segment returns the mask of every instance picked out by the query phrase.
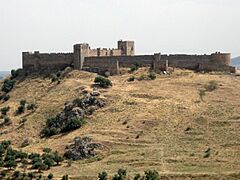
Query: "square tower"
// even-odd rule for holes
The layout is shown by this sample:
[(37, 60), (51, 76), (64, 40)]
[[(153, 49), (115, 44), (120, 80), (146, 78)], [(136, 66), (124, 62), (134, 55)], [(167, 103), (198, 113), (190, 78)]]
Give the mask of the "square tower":
[(131, 56), (135, 55), (135, 48), (134, 41), (124, 41), (120, 40), (119, 42), (118, 40), (118, 49), (121, 50), (121, 55), (124, 56)]

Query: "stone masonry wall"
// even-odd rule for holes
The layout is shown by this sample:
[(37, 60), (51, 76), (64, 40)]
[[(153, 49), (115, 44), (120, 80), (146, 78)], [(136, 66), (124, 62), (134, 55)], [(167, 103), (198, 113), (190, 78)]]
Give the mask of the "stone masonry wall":
[(28, 53), (28, 52), (22, 54), (23, 58), (23, 69), (27, 71), (28, 71), (49, 72), (54, 71), (62, 70), (67, 67), (72, 65), (73, 64), (73, 60), (74, 58), (73, 53), (53, 53), (49, 54), (45, 53), (37, 53), (39, 52), (32, 53)]

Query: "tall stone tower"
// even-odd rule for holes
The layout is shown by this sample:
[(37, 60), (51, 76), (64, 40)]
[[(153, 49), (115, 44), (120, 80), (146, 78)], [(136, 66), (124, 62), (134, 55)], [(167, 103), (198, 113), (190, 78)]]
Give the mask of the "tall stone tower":
[(75, 44), (73, 48), (74, 50), (74, 68), (80, 70), (82, 69), (84, 61), (84, 58), (89, 56), (89, 51), (90, 49), (89, 44), (84, 43), (82, 44)]
[(124, 41), (120, 40), (119, 42), (118, 40), (118, 49), (122, 50), (121, 51), (121, 55), (124, 56), (131, 56), (135, 55), (135, 48), (134, 41)]

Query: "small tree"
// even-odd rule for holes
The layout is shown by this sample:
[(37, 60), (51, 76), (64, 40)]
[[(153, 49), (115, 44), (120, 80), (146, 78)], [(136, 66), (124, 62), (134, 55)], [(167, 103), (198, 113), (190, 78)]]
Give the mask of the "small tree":
[(45, 168), (48, 169), (50, 169), (54, 164), (54, 160), (51, 158), (48, 157), (44, 159), (43, 163), (45, 164)]
[(107, 172), (104, 171), (98, 174), (98, 179), (101, 180), (107, 180), (107, 176), (108, 176)]
[(56, 150), (53, 155), (54, 155), (53, 159), (57, 164), (58, 165), (65, 160), (64, 159), (60, 154), (59, 156), (59, 154)]
[(16, 168), (17, 167), (17, 163), (15, 162), (14, 158), (13, 158), (9, 159), (9, 160), (5, 162), (4, 167), (9, 168), (11, 171), (12, 168)]

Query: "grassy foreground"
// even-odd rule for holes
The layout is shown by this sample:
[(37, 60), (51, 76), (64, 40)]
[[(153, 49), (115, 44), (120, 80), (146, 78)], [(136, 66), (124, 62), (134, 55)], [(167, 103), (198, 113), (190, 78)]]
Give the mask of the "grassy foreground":
[[(95, 74), (84, 72), (74, 71), (67, 75), (59, 84), (51, 83), (51, 79), (40, 77), (30, 77), (17, 83), (15, 87), (10, 93), (10, 98), (7, 102), (0, 104), (0, 108), (10, 106), (9, 116), (13, 123), (8, 126), (1, 127), (0, 140), (11, 140), (14, 147), (27, 152), (42, 152), (43, 148), (48, 147), (63, 153), (66, 146), (72, 142), (74, 137), (87, 135), (105, 146), (105, 150), (100, 151), (95, 158), (74, 162), (69, 168), (66, 161), (61, 167), (54, 167), (44, 173), (46, 174), (53, 173), (55, 177), (59, 178), (68, 173), (72, 179), (96, 179), (98, 173), (104, 170), (112, 175), (120, 168), (127, 169), (129, 176), (134, 176), (137, 172), (142, 174), (145, 170), (152, 169), (157, 170), (162, 176), (174, 179), (184, 179), (188, 177), (195, 177), (199, 179), (220, 179), (235, 179), (240, 178), (240, 99), (240, 76), (217, 74), (203, 74), (177, 70), (171, 75), (157, 75), (156, 80), (147, 80), (128, 82), (126, 81), (133, 74), (109, 77), (114, 86), (108, 89), (99, 89), (101, 96), (107, 103), (106, 107), (97, 111), (87, 119), (88, 123), (82, 128), (66, 134), (52, 137), (47, 139), (41, 139), (39, 134), (46, 122), (46, 119), (55, 115), (63, 109), (65, 102), (80, 97), (87, 92), (91, 92)], [(28, 102), (36, 102), (38, 107), (35, 112), (16, 116), (14, 114), (23, 98)], [(211, 92), (206, 92), (202, 99), (199, 96), (199, 91), (209, 82), (214, 80), (219, 86)], [(21, 149), (21, 145), (26, 138), (31, 142), (29, 146)], [(146, 72), (145, 68), (135, 72), (135, 76), (140, 76)], [(22, 118), (27, 119), (24, 126), (18, 126)]]

